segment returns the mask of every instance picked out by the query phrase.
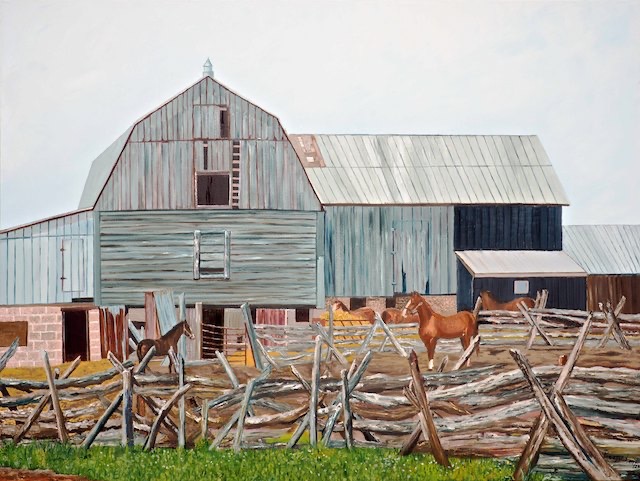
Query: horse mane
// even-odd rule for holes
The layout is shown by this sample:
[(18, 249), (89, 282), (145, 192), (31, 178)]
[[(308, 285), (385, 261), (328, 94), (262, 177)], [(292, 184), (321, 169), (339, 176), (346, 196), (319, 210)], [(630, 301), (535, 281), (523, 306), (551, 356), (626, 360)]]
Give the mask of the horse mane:
[(186, 320), (179, 322), (170, 329), (163, 337), (168, 336), (171, 334), (172, 334), (182, 327), (183, 324), (187, 322)]
[(341, 301), (339, 300), (337, 300), (331, 305), (336, 306), (337, 306), (337, 309), (341, 309), (348, 312), (349, 310), (345, 304)]

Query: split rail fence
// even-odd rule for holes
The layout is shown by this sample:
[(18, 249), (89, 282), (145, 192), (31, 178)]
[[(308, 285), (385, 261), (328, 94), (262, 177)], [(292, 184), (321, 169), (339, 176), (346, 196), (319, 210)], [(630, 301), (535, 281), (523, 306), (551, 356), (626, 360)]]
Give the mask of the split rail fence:
[[(639, 316), (625, 316), (609, 305), (599, 313), (535, 309), (514, 313), (479, 312), (484, 323), (469, 349), (460, 354), (459, 342), (439, 342), (438, 350), (457, 360), (450, 366), (446, 357), (435, 372), (419, 372), (415, 325), (385, 325), (379, 318), (371, 326), (349, 327), (313, 325), (302, 327), (253, 326), (248, 305), (242, 306), (256, 368), (234, 369), (221, 351), (215, 360), (185, 363), (181, 354), (171, 355), (178, 374), (153, 373), (145, 368), (150, 355), (135, 366), (109, 355), (114, 368), (91, 376), (72, 377), (78, 359), (56, 379), (43, 352), (47, 382), (0, 378), (5, 393), (0, 399), (0, 438), (18, 441), (55, 438), (87, 448), (94, 443), (139, 444), (150, 450), (157, 446), (187, 447), (204, 438), (213, 449), (295, 447), (307, 432), (310, 444), (338, 447), (371, 446), (398, 448), (403, 455), (418, 449), (432, 451), (440, 464), (448, 465), (448, 456), (488, 456), (518, 459), (515, 478), (522, 480), (531, 469), (561, 474), (564, 478), (586, 476), (592, 479), (634, 479), (640, 457), (640, 371), (623, 367), (574, 367), (583, 347), (605, 345), (637, 352), (640, 330)], [(505, 371), (493, 366), (461, 369), (479, 342), (509, 347), (518, 368)], [(526, 353), (531, 339), (539, 343), (564, 343), (574, 346), (564, 365), (531, 366)], [(406, 375), (392, 376), (368, 371), (372, 358), (382, 351), (395, 352), (406, 367)], [(16, 343), (0, 356), (0, 373), (17, 347)]]

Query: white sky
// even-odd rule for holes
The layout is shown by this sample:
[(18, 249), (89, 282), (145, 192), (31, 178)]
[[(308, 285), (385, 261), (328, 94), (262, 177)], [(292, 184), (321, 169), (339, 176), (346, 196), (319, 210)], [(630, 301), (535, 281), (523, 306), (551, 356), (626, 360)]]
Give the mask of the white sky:
[(0, 0), (0, 228), (18, 225), (76, 209), (92, 160), (136, 120), (199, 79), (205, 58), (212, 58), (216, 79), (279, 117), (288, 133), (535, 134), (539, 136), (572, 203), (563, 214), (564, 223), (640, 223), (640, 0), (588, 2), (532, 1), (365, 1), (322, 2), (255, 0), (249, 1)]

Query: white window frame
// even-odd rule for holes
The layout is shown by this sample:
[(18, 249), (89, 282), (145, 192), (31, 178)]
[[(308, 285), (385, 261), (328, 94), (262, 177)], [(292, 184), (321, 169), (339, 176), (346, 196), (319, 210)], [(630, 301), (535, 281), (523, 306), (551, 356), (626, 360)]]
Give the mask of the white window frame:
[[(194, 230), (193, 273), (194, 280), (205, 279), (219, 279), (226, 280), (230, 279), (230, 248), (231, 234), (228, 230), (212, 232), (202, 232), (199, 230)], [(223, 252), (219, 267), (206, 267), (202, 265), (202, 257), (207, 253), (203, 252), (202, 243), (202, 238), (220, 236), (224, 244)]]

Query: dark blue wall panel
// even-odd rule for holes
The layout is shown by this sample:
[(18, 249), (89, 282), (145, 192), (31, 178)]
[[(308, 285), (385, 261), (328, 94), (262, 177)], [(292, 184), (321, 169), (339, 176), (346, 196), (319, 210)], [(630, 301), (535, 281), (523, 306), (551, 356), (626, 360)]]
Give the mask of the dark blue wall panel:
[(560, 206), (495, 205), (486, 205), (482, 206), (455, 206), (454, 250), (562, 250), (562, 211)]

